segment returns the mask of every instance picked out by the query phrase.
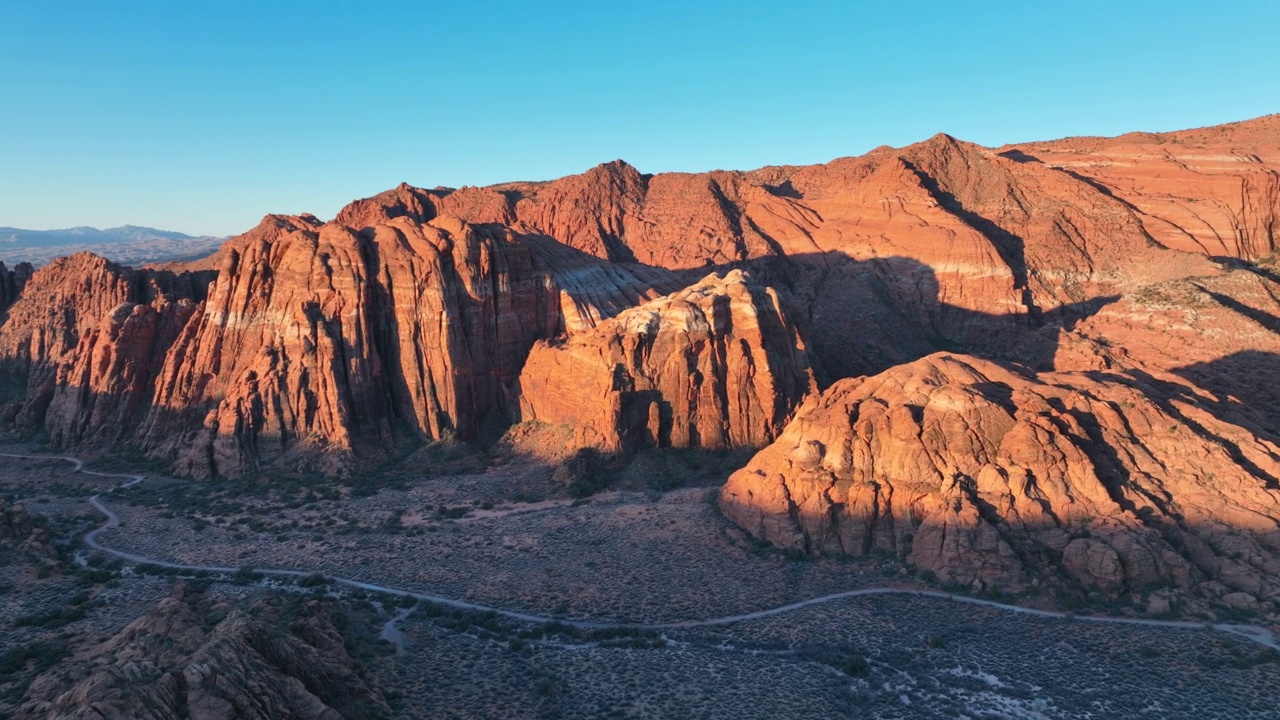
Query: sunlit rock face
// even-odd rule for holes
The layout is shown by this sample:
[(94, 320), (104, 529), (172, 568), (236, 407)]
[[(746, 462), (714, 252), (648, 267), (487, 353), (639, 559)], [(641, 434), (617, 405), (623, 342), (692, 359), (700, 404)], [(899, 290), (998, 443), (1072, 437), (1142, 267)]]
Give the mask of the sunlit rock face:
[(642, 444), (700, 447), (762, 446), (775, 439), (803, 397), (835, 380), (872, 375), (942, 350), (1018, 363), (1033, 370), (1168, 373), (1211, 397), (1224, 420), (1266, 438), (1274, 436), (1280, 286), (1268, 260), (1275, 248), (1276, 117), (1202, 130), (985, 148), (946, 136), (813, 166), (647, 175), (619, 160), (552, 182), (428, 190), (405, 185), (351, 204), (331, 220), (274, 214), (202, 262), (130, 270), (85, 253), (30, 269), (0, 269), (0, 426), (11, 434), (45, 436), (55, 447), (132, 447), (189, 476), (245, 476), (267, 468), (342, 474), (440, 437), (474, 438), (480, 428), (528, 419), (570, 425), (576, 443), (612, 450)]
[(474, 226), (448, 215), (421, 221), (398, 215), (359, 230), (310, 218), (272, 216), (222, 249), (219, 271), (190, 273), (122, 268), (87, 253), (58, 261), (36, 273), (23, 296), (8, 312), (0, 347), (9, 389), (5, 415), (14, 427), (44, 427), (55, 446), (125, 441), (172, 463), (176, 471), (197, 476), (242, 475), (283, 459), (285, 466), (342, 473), (357, 448), (377, 453), (397, 444), (451, 435), (470, 436), (487, 413), (505, 413), (515, 406), (510, 389), (534, 340), (587, 329), (618, 312), (679, 286), (672, 274), (652, 268), (620, 269), (541, 237), (524, 237), (498, 225)]
[(1032, 374), (1021, 368), (944, 352), (872, 376), (842, 380), (808, 401), (778, 439), (730, 477), (720, 496), (727, 517), (762, 539), (803, 553), (861, 555), (883, 551), (967, 588), (1016, 592), (1044, 584), (1109, 593), (1146, 592), (1166, 585), (1220, 596), (1233, 591), (1274, 602), (1280, 592), (1280, 447), (1214, 415), (1213, 397), (1177, 379), (1112, 371)]
[(803, 342), (784, 314), (774, 290), (751, 283), (740, 270), (720, 275), (713, 274), (688, 288), (625, 311), (588, 332), (576, 334), (564, 341), (542, 341), (535, 345), (520, 376), (521, 419), (573, 426), (576, 430), (575, 444), (614, 451), (636, 446), (722, 448), (759, 447), (774, 439), (801, 400), (817, 388)]

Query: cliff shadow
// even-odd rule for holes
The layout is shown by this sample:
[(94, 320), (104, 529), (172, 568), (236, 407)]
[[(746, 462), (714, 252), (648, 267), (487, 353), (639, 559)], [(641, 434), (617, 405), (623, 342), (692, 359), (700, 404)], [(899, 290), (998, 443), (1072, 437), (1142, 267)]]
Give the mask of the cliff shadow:
[[(1061, 332), (1067, 332), (1120, 297), (1115, 295), (1102, 295), (1048, 309), (1012, 314), (989, 313), (944, 302), (941, 285), (933, 268), (917, 260), (898, 256), (859, 260), (834, 252), (771, 256), (680, 272), (687, 285), (711, 272), (723, 272), (734, 268), (747, 270), (756, 282), (776, 288), (787, 317), (796, 324), (812, 355), (821, 386), (827, 386), (836, 379), (874, 374), (940, 350), (1023, 364), (1035, 370), (1054, 370)], [(1022, 291), (1015, 282), (1008, 295), (991, 301), (1022, 303)]]
[(1280, 366), (1280, 354), (1260, 351), (1245, 351), (1235, 353), (1212, 361), (1190, 364), (1172, 371), (1177, 375), (1211, 393), (1212, 397), (1193, 395), (1184, 388), (1172, 387), (1170, 393), (1202, 408), (1220, 419), (1246, 428), (1280, 446)]

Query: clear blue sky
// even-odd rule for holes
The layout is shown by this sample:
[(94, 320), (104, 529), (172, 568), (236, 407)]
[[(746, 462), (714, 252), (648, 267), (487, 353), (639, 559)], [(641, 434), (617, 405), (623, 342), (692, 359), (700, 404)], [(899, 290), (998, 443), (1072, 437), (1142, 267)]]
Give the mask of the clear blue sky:
[(94, 2), (0, 0), (0, 225), (37, 228), (134, 223), (198, 233), (229, 234), (247, 230), (266, 212), (311, 212), (327, 218), (349, 200), (406, 182), (426, 187), (559, 177), (620, 157), (648, 172), (822, 162), (884, 144), (903, 145), (942, 131), (986, 145), (1063, 136), (1202, 126), (1280, 111), (1280, 9), (1273, 0), (1254, 2), (970, 2), (624, 2), (193, 2)]

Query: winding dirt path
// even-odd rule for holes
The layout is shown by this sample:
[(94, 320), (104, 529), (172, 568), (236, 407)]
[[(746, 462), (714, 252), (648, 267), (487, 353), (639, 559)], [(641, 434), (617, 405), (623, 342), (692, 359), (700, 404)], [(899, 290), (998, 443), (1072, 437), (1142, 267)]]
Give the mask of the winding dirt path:
[[(333, 583), (353, 588), (420, 600), (458, 609), (493, 613), (513, 620), (542, 624), (553, 622), (585, 630), (607, 629), (667, 630), (719, 626), (766, 618), (800, 609), (847, 598), (880, 595), (909, 595), (993, 608), (1017, 614), (1082, 622), (1183, 629), (1209, 629), (1242, 637), (1263, 646), (1280, 651), (1280, 640), (1269, 630), (1259, 626), (1224, 623), (1206, 623), (1085, 615), (1030, 608), (938, 591), (888, 587), (871, 587), (829, 594), (782, 606), (741, 614), (716, 618), (658, 623), (629, 623), (564, 619), (518, 612), (447, 597), (415, 592), (352, 579), (326, 575)], [(84, 544), (93, 549), (130, 562), (180, 570), (219, 573), (236, 573), (240, 568), (180, 564), (130, 553), (105, 545), (96, 539), (99, 532), (119, 527), (119, 518), (94, 495), (88, 502), (105, 517), (105, 522), (84, 536)], [(143, 481), (144, 475), (103, 473), (84, 469), (84, 462), (72, 456), (18, 455), (0, 453), (0, 457), (47, 460), (58, 459), (73, 463), (77, 472), (107, 478), (125, 478), (126, 482), (108, 492), (133, 486)], [(395, 644), (399, 652), (403, 652), (405, 638), (395, 625), (409, 615), (409, 610), (402, 610), (382, 627), (381, 636)], [(272, 577), (305, 578), (316, 572), (289, 569), (249, 568), (255, 572)]]

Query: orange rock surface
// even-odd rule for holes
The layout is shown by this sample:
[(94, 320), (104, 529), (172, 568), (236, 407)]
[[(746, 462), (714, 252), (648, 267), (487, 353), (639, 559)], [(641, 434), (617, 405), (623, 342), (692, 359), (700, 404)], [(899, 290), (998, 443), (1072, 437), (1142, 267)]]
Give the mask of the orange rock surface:
[(1043, 164), (1089, 182), (1133, 208), (1147, 233), (1165, 247), (1216, 256), (1256, 259), (1272, 254), (1280, 228), (1280, 114), (1209, 128), (1166, 133), (1132, 133), (1113, 138), (1071, 138), (1059, 141), (1010, 146), (1002, 154), (1025, 162)]
[(270, 217), (256, 230), (232, 242), (204, 308), (177, 339), (158, 375), (152, 413), (139, 433), (144, 449), (176, 461), (179, 471), (196, 475), (242, 475), (271, 462), (311, 466), (326, 472), (341, 472), (353, 449), (371, 450), (455, 434), (469, 438), (487, 413), (503, 413), (514, 403), (509, 391), (534, 341), (589, 326), (659, 291), (670, 278), (661, 272), (640, 273), (655, 284), (580, 254), (559, 252), (540, 238), (525, 238), (496, 225), (471, 225), (449, 215), (420, 220), (423, 213), (371, 212), (366, 201), (344, 211), (342, 217), (358, 216), (362, 229), (305, 218)]
[(725, 448), (762, 446), (774, 439), (801, 400), (816, 388), (803, 343), (782, 312), (775, 291), (752, 283), (738, 269), (722, 276), (714, 274), (685, 289), (626, 311), (588, 331), (561, 341), (539, 341), (532, 349), (520, 376), (521, 419), (572, 426), (576, 432), (576, 444), (614, 451), (635, 446)]
[(729, 478), (720, 498), (725, 515), (772, 544), (808, 553), (864, 555), (881, 550), (969, 589), (1017, 592), (1039, 585), (1078, 587), (1112, 594), (1150, 592), (1165, 587), (1196, 590), (1213, 597), (1246, 592), (1253, 602), (1280, 602), (1280, 447), (1216, 416), (1215, 399), (1169, 378), (1113, 372), (1035, 374), (975, 357), (935, 354), (874, 376), (842, 380), (806, 403), (778, 440)]
[(21, 428), (44, 428), (57, 446), (126, 439), (149, 410), (153, 380), (169, 344), (192, 315), (212, 275), (208, 273), (174, 273), (166, 271), (139, 271), (119, 266), (93, 255), (82, 253), (54, 261), (30, 276), (19, 300), (9, 308), (0, 336), (0, 419)]
[[(349, 205), (328, 223), (311, 216), (271, 216), (203, 262), (130, 271), (85, 254), (63, 259), (33, 274), (0, 272), (0, 308), (9, 303), (0, 332), (0, 424), (15, 431), (43, 428), (58, 446), (129, 443), (191, 475), (245, 475), (271, 465), (342, 473), (358, 451), (372, 458), (391, 448), (452, 434), (470, 437), (487, 417), (572, 423), (583, 443), (621, 448), (625, 436), (672, 445), (756, 445), (772, 439), (806, 388), (884, 371), (943, 349), (1019, 363), (1036, 371), (1109, 371), (1160, 378), (1211, 401), (1224, 420), (1266, 439), (1277, 437), (1280, 277), (1274, 269), (1276, 116), (1216, 128), (1110, 139), (1079, 138), (990, 150), (940, 134), (916, 145), (805, 167), (647, 175), (619, 160), (556, 181), (458, 189), (399, 187)], [(658, 419), (621, 402), (623, 393), (653, 393)], [(653, 318), (654, 335), (633, 332), (620, 316)], [(714, 301), (726, 296), (733, 330), (721, 332)], [(714, 271), (724, 286), (710, 291), (699, 283)], [(749, 271), (750, 284), (727, 280), (735, 267)], [(601, 397), (590, 407), (556, 395)]]

